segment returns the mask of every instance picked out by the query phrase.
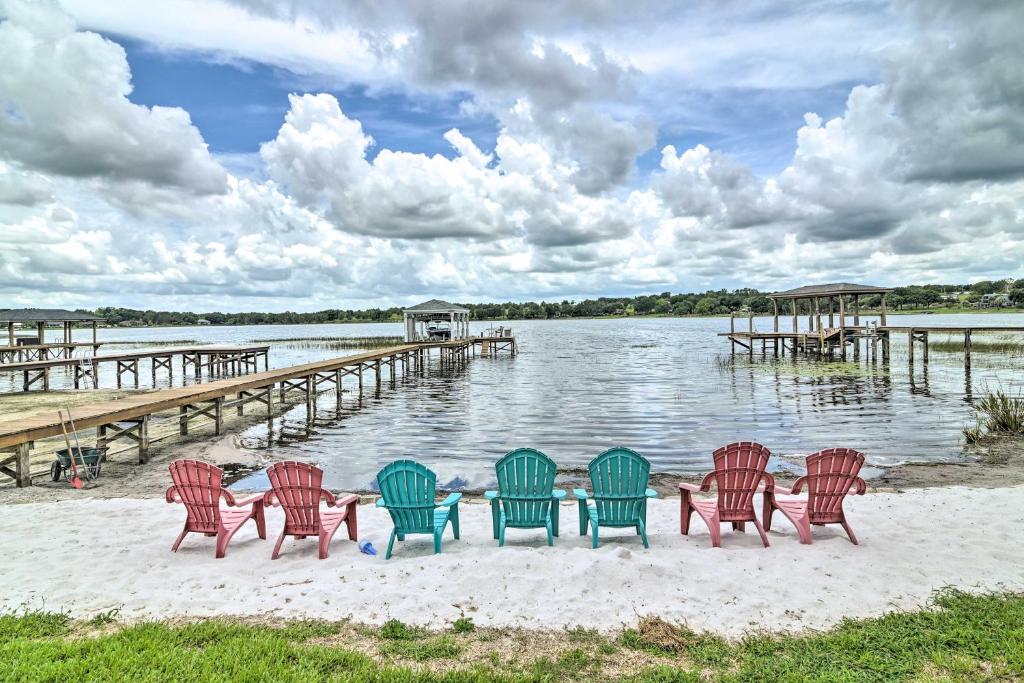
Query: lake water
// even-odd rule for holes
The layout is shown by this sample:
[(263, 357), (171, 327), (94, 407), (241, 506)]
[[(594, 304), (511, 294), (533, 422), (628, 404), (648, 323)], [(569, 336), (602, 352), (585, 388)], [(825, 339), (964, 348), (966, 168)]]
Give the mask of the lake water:
[[(435, 362), (424, 376), (411, 376), (375, 395), (370, 381), (360, 400), (356, 391), (343, 393), (341, 410), (333, 393), (322, 395), (311, 419), (303, 405), (242, 432), (244, 445), (284, 457), (310, 458), (326, 470), (330, 487), (367, 490), (379, 468), (395, 458), (415, 458), (436, 470), (442, 483), (473, 489), (493, 484), (493, 462), (510, 449), (526, 445), (546, 452), (562, 466), (583, 466), (600, 451), (615, 445), (629, 446), (649, 458), (655, 471), (694, 474), (708, 470), (711, 450), (734, 440), (757, 440), (785, 459), (835, 445), (863, 450), (872, 464), (884, 466), (907, 462), (959, 460), (964, 457), (960, 429), (972, 420), (971, 399), (986, 388), (1024, 391), (1024, 357), (975, 352), (970, 374), (965, 373), (962, 354), (931, 351), (929, 364), (922, 364), (919, 349), (913, 375), (908, 368), (905, 337), (894, 337), (890, 364), (867, 360), (827, 363), (811, 359), (730, 357), (728, 341), (715, 335), (729, 329), (729, 318), (653, 318), (511, 322), (521, 351), (517, 357), (475, 358), (463, 369), (441, 369)], [(109, 345), (100, 354), (139, 348), (154, 342), (240, 344), (269, 339), (305, 337), (400, 335), (400, 324), (169, 328), (99, 330), (100, 341), (137, 342), (142, 346)], [(1024, 325), (1022, 314), (889, 316), (889, 325)], [(272, 368), (351, 353), (310, 345), (274, 341), (269, 355)], [(0, 373), (0, 391), (17, 391), (18, 379)], [(69, 386), (69, 377), (61, 370), (52, 379), (55, 387)], [(757, 329), (770, 330), (771, 318), (755, 319)], [(142, 386), (149, 385), (148, 361), (142, 361)], [(474, 335), (492, 324), (478, 321), (470, 326)], [(109, 365), (101, 384), (112, 385), (113, 369)], [(182, 381), (179, 364), (175, 369), (175, 382)]]

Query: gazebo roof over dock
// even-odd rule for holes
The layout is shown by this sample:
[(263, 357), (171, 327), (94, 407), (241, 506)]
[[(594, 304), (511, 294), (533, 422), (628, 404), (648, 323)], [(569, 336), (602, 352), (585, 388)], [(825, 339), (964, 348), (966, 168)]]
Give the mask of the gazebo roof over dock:
[(0, 310), (0, 323), (37, 323), (60, 322), (85, 322), (102, 321), (103, 318), (86, 313), (61, 309), (23, 308), (25, 309), (14, 309)]
[(420, 313), (469, 313), (469, 309), (438, 299), (432, 299), (410, 307), (405, 309), (405, 312)]
[(772, 299), (796, 299), (852, 295), (866, 295), (887, 293), (893, 291), (891, 288), (849, 283), (830, 283), (832, 284), (809, 285), (767, 295)]

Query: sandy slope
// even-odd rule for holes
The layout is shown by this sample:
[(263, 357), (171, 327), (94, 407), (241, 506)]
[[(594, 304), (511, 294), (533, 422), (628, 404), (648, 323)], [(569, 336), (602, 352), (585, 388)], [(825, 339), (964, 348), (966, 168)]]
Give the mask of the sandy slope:
[(286, 541), (282, 558), (272, 562), (268, 557), (282, 521), (280, 510), (268, 512), (269, 541), (258, 540), (253, 524), (238, 533), (225, 560), (214, 560), (212, 539), (193, 535), (176, 555), (168, 550), (184, 518), (183, 507), (151, 499), (84, 500), (0, 506), (5, 528), (0, 534), (0, 608), (65, 609), (80, 617), (119, 606), (125, 619), (250, 614), (344, 618), (377, 623), (389, 618), (442, 627), (464, 612), (480, 624), (547, 628), (578, 624), (610, 630), (636, 621), (638, 615), (653, 614), (734, 636), (753, 628), (784, 629), (823, 628), (845, 617), (867, 616), (923, 604), (939, 587), (1024, 590), (1024, 487), (993, 489), (944, 488), (873, 494), (849, 500), (848, 512), (863, 545), (852, 546), (837, 526), (815, 530), (815, 544), (801, 547), (786, 520), (778, 516), (770, 550), (762, 549), (755, 533), (723, 533), (724, 549), (711, 549), (707, 531), (695, 517), (694, 532), (688, 539), (678, 534), (678, 499), (653, 501), (648, 514), (652, 548), (645, 551), (637, 537), (618, 530), (605, 530), (601, 549), (594, 550), (578, 535), (576, 507), (562, 507), (562, 534), (553, 549), (543, 545), (541, 531), (509, 531), (510, 545), (499, 550), (491, 537), (489, 509), (481, 503), (463, 505), (462, 541), (446, 536), (443, 555), (433, 556), (428, 536), (410, 537), (387, 563), (382, 557), (390, 525), (386, 514), (367, 505), (359, 508), (361, 537), (373, 540), (382, 556), (364, 556), (339, 531), (328, 560), (317, 561), (314, 541)]

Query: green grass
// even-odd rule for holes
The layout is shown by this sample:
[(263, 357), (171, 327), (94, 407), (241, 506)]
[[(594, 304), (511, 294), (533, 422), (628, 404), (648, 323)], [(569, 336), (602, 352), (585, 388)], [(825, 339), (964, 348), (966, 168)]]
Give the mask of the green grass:
[(265, 339), (253, 340), (253, 342), (279, 344), (285, 348), (314, 350), (321, 349), (331, 350), (370, 349), (399, 345), (403, 344), (403, 338), (399, 336), (372, 336), (366, 337), (322, 336), (320, 337), (304, 337)]
[[(832, 630), (807, 635), (751, 634), (736, 643), (648, 617), (613, 641), (589, 629), (574, 629), (557, 634), (562, 649), (532, 654), (529, 640), (511, 661), (505, 652), (485, 651), (468, 665), (459, 658), (468, 655), (470, 644), (481, 646), (480, 632), (434, 633), (393, 621), (378, 629), (365, 628), (379, 646), (377, 658), (348, 649), (352, 626), (320, 621), (298, 621), (276, 626), (210, 620), (184, 625), (144, 623), (90, 633), (89, 621), (73, 622), (66, 615), (32, 612), (0, 616), (0, 680), (23, 681), (84, 680), (325, 681), (556, 681), (560, 680), (715, 681), (1003, 681), (1024, 679), (1024, 594), (971, 595), (956, 591), (938, 593), (931, 608), (918, 612), (892, 613), (876, 619), (846, 620)], [(629, 651), (654, 654), (643, 665), (623, 673)]]
[[(971, 350), (972, 354), (977, 353), (987, 353), (1017, 356), (1024, 355), (1024, 341), (1017, 339), (979, 340), (975, 337), (972, 341)], [(930, 350), (941, 352), (960, 353), (964, 352), (964, 343), (962, 338), (957, 339), (952, 338), (940, 340), (929, 341)]]
[(988, 392), (974, 404), (977, 420), (976, 425), (965, 427), (962, 431), (968, 443), (980, 443), (991, 438), (1024, 436), (1024, 395), (1010, 396), (1001, 390)]

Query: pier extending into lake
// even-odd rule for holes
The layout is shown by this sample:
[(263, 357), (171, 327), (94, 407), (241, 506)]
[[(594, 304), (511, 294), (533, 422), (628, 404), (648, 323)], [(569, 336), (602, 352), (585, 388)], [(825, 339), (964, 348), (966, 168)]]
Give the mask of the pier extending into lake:
[[(505, 350), (513, 356), (519, 353), (514, 336), (465, 338), (447, 342), (417, 342), (360, 354), (168, 389), (111, 400), (99, 401), (74, 408), (74, 422), (79, 430), (96, 428), (97, 446), (104, 446), (116, 440), (125, 439), (137, 444), (139, 463), (147, 463), (152, 440), (149, 435), (150, 419), (154, 414), (178, 409), (178, 433), (186, 436), (197, 418), (213, 426), (215, 435), (223, 431), (224, 411), (234, 408), (241, 416), (246, 405), (255, 402), (265, 407), (269, 420), (273, 415), (274, 395), (282, 404), (288, 395), (297, 392), (303, 396), (310, 413), (322, 386), (336, 389), (340, 405), (343, 379), (353, 377), (361, 394), (364, 384), (364, 374), (371, 373), (377, 391), (386, 379), (394, 385), (399, 373), (425, 372), (431, 353), (436, 350), (443, 365), (465, 364), (479, 350), (481, 355), (493, 355)], [(61, 423), (56, 410), (34, 412), (0, 420), (0, 473), (13, 478), (19, 487), (31, 486), (30, 453), (35, 441), (61, 435)]]
[(117, 389), (129, 382), (135, 388), (140, 388), (140, 360), (149, 358), (152, 385), (155, 389), (158, 370), (165, 370), (169, 381), (173, 381), (173, 360), (180, 357), (181, 371), (184, 377), (190, 368), (197, 379), (201, 377), (204, 371), (210, 376), (229, 373), (238, 374), (257, 371), (261, 360), (265, 369), (269, 368), (269, 345), (250, 346), (203, 346), (132, 352), (76, 358), (57, 358), (24, 362), (0, 364), (0, 372), (22, 373), (22, 390), (27, 392), (35, 387), (47, 392), (50, 387), (50, 371), (55, 368), (70, 368), (73, 372), (73, 385), (75, 389), (92, 387), (98, 389), (100, 364), (115, 364)]

